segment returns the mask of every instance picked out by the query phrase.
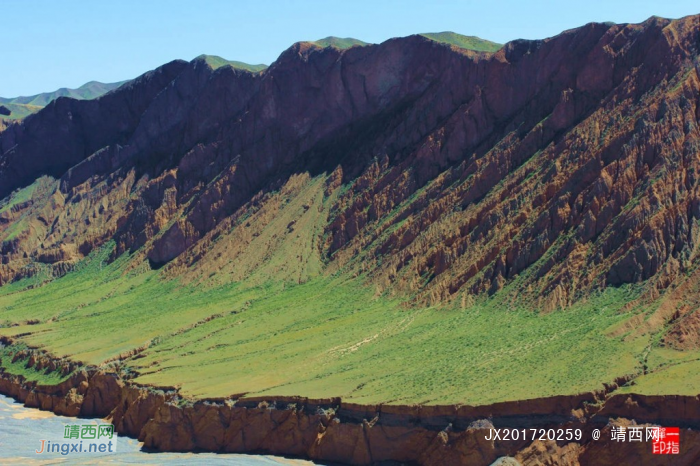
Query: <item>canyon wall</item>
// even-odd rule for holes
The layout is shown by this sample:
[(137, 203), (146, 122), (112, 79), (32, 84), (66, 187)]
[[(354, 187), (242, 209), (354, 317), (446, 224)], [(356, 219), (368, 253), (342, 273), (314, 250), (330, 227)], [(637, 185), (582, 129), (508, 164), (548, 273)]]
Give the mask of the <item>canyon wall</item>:
[[(54, 370), (73, 373), (57, 386), (43, 386), (0, 371), (0, 393), (13, 397), (27, 406), (52, 411), (60, 415), (109, 418), (119, 434), (138, 438), (148, 448), (158, 451), (205, 451), (225, 453), (253, 453), (281, 455), (354, 465), (392, 464), (443, 465), (489, 465), (502, 456), (514, 457), (523, 465), (608, 465), (627, 464), (650, 465), (694, 465), (700, 460), (700, 397), (680, 396), (648, 396), (614, 393), (617, 383), (611, 383), (605, 391), (499, 403), (481, 406), (362, 405), (344, 402), (338, 398), (312, 400), (300, 397), (200, 400), (194, 403), (181, 400), (176, 389), (135, 386), (112, 372), (84, 367), (74, 367), (64, 361), (55, 361), (37, 352), (25, 351), (14, 354), (19, 359), (30, 359), (40, 368), (54, 366)], [(652, 455), (651, 442), (620, 442), (612, 440), (611, 429), (616, 426), (655, 425), (681, 427), (681, 453), (677, 455)], [(582, 436), (580, 441), (522, 440), (491, 440), (493, 428), (526, 429), (581, 429)], [(593, 440), (593, 428), (602, 432), (599, 440)]]

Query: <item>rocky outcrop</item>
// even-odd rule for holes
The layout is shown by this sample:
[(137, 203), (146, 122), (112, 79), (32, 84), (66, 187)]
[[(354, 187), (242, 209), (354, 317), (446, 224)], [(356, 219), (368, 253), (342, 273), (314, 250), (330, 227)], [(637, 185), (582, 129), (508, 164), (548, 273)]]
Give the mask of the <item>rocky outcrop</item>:
[(3, 105), (0, 105), (0, 115), (7, 116), (11, 115), (11, 110)]

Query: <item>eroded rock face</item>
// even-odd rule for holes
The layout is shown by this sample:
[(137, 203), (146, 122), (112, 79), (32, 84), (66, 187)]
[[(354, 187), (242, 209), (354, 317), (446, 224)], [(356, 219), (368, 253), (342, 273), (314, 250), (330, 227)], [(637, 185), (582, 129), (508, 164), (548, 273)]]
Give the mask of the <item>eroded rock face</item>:
[(1, 283), (33, 274), (37, 264), (47, 265), (55, 276), (67, 273), (80, 258), (108, 240), (116, 240), (114, 255), (137, 250), (155, 267), (167, 265), (173, 274), (186, 273), (196, 262), (213, 262), (205, 247), (213, 233), (233, 236), (235, 245), (246, 242), (244, 228), (231, 220), (265, 207), (268, 194), (301, 174), (326, 177), (325, 195), (333, 201), (319, 237), (328, 268), (366, 274), (376, 290), (413, 294), (419, 302), (468, 302), (474, 294), (495, 293), (517, 279), (516, 293), (532, 296), (545, 311), (567, 305), (601, 287), (648, 281), (653, 290), (665, 290), (697, 262), (700, 211), (699, 160), (700, 79), (696, 68), (700, 30), (698, 16), (675, 21), (653, 18), (639, 25), (590, 24), (543, 41), (514, 41), (492, 54), (460, 51), (416, 36), (341, 51), (300, 42), (289, 49), (265, 72), (253, 74), (225, 66), (214, 71), (201, 61), (169, 63), (94, 101), (56, 100), (40, 112), (0, 132), (0, 198), (15, 188), (38, 185), (28, 201), (13, 203), (0, 213)]
[[(658, 397), (607, 394), (603, 392), (476, 406), (421, 406), (361, 405), (343, 402), (339, 399), (313, 400), (299, 397), (204, 400), (194, 403), (182, 403), (175, 389), (161, 390), (133, 385), (114, 374), (91, 368), (77, 371), (59, 386), (40, 386), (0, 372), (0, 393), (14, 397), (29, 406), (69, 416), (108, 416), (119, 433), (138, 438), (147, 447), (162, 451), (207, 451), (223, 453), (261, 453), (287, 455), (343, 464), (366, 465), (391, 463), (427, 465), (489, 465), (498, 460), (503, 465), (614, 465), (623, 464), (656, 465), (660, 464), (693, 465), (700, 461), (699, 397)], [(681, 454), (665, 457), (653, 455), (650, 442), (617, 442), (612, 440), (611, 429), (616, 426), (649, 425), (681, 426)], [(557, 441), (536, 439), (494, 440), (491, 428), (530, 429), (582, 429), (581, 441)], [(592, 441), (593, 428), (601, 429), (601, 439)], [(20, 358), (38, 357), (33, 352)]]
[(81, 405), (80, 415), (86, 417), (105, 417), (116, 410), (118, 401), (124, 388), (124, 382), (114, 374), (98, 372), (91, 377), (89, 384), (81, 385), (78, 386), (78, 392), (84, 396)]

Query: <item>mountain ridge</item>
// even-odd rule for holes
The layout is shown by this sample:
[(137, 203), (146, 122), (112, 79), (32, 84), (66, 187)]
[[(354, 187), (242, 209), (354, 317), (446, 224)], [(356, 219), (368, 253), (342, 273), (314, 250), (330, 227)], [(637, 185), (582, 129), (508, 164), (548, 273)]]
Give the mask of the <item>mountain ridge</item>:
[[(20, 118), (37, 111), (59, 97), (67, 97), (82, 100), (94, 99), (121, 86), (130, 80), (125, 80), (112, 83), (105, 83), (97, 81), (90, 81), (77, 88), (60, 88), (55, 91), (44, 92), (29, 96), (7, 97), (0, 97), (0, 104), (8, 105), (15, 109), (12, 113), (21, 114)], [(438, 33), (423, 33), (419, 35), (441, 43), (445, 43), (467, 49), (494, 52), (502, 45), (473, 36), (466, 36), (449, 31)], [(227, 59), (216, 55), (201, 54), (193, 60), (202, 60), (214, 69), (226, 65), (253, 72), (260, 72), (269, 66), (261, 63), (256, 65)], [(328, 47), (336, 47), (340, 49), (345, 49), (354, 46), (363, 46), (371, 44), (361, 40), (349, 37), (345, 38), (329, 36), (322, 39), (310, 42), (323, 48)]]
[(103, 95), (125, 84), (128, 80), (111, 83), (104, 83), (96, 81), (91, 81), (75, 89), (65, 88), (61, 88), (52, 92), (45, 92), (30, 96), (23, 96), (12, 98), (6, 98), (0, 97), (0, 103), (6, 107), (12, 112), (8, 115), (0, 115), (0, 119), (4, 119), (9, 121), (23, 118), (37, 112), (54, 100), (60, 97), (66, 97), (81, 100), (94, 99)]
[(59, 97), (69, 97), (80, 100), (87, 99), (93, 99), (119, 87), (129, 80), (125, 80), (112, 83), (104, 83), (97, 81), (90, 81), (79, 87), (74, 89), (68, 88), (60, 88), (52, 92), (45, 92), (30, 96), (23, 96), (12, 98), (6, 98), (0, 97), (0, 103), (5, 104), (17, 104), (39, 106), (44, 107), (50, 102)]
[(241, 69), (252, 72), (258, 72), (267, 68), (267, 65), (263, 64), (253, 65), (238, 61), (227, 60), (219, 56), (202, 54), (195, 58), (194, 60), (202, 60), (214, 69), (218, 69), (222, 66), (230, 66), (237, 69)]
[(355, 46), (364, 46), (370, 44), (361, 40), (349, 37), (347, 38), (341, 38), (333, 36), (328, 36), (328, 37), (311, 42), (323, 48), (326, 47), (336, 47), (342, 49), (346, 49)]
[[(278, 60), (265, 72), (261, 79), (258, 79), (235, 73), (233, 75), (225, 73), (218, 73), (222, 70), (216, 70), (215, 74), (210, 77), (206, 74), (202, 75), (200, 72), (190, 68), (183, 62), (178, 69), (182, 71), (181, 76), (177, 81), (184, 83), (187, 82), (188, 89), (181, 88), (181, 92), (192, 94), (194, 92), (208, 92), (207, 89), (213, 89), (215, 81), (219, 81), (234, 80), (244, 94), (258, 87), (257, 92), (271, 92), (272, 88), (267, 85), (271, 83), (270, 78), (276, 75), (282, 76), (288, 71), (300, 66), (306, 60), (316, 57), (315, 62), (322, 64), (324, 59), (338, 60), (350, 54), (358, 55), (375, 56), (382, 55), (384, 49), (388, 53), (396, 53), (399, 49), (412, 50), (432, 49), (432, 43), (423, 43), (419, 40), (419, 36), (416, 36), (416, 40), (410, 37), (405, 39), (395, 39), (373, 49), (367, 49), (363, 47), (341, 50), (339, 49), (327, 48), (317, 51), (310, 49), (303, 45), (304, 43), (296, 44), (282, 54)], [(553, 136), (562, 128), (585, 117), (590, 110), (582, 110), (590, 107), (596, 101), (597, 97), (593, 97), (596, 93), (600, 93), (603, 88), (607, 88), (609, 82), (604, 79), (613, 79), (612, 75), (606, 78), (596, 77), (590, 74), (594, 70), (584, 67), (578, 72), (579, 76), (576, 77), (576, 82), (571, 81), (570, 86), (576, 86), (586, 92), (578, 93), (580, 101), (575, 103), (567, 96), (569, 91), (565, 88), (560, 89), (559, 94), (545, 96), (540, 96), (541, 103), (539, 106), (548, 105), (547, 113), (542, 113), (534, 118), (547, 122), (543, 126), (534, 121), (527, 121), (533, 118), (529, 115), (525, 116), (521, 123), (529, 126), (530, 137), (543, 137), (550, 138), (550, 141), (554, 141)], [(469, 74), (468, 68), (473, 67), (477, 68), (485, 66), (492, 66), (487, 63), (498, 63), (501, 59), (510, 62), (522, 60), (525, 55), (533, 53), (537, 53), (540, 49), (554, 47), (549, 44), (562, 43), (568, 40), (576, 47), (575, 43), (585, 41), (587, 36), (593, 35), (598, 37), (602, 37), (611, 29), (620, 28), (622, 32), (626, 30), (633, 31), (640, 28), (645, 28), (651, 31), (655, 28), (659, 29), (666, 27), (671, 23), (664, 20), (652, 19), (640, 26), (628, 26), (624, 27), (612, 26), (601, 24), (594, 24), (585, 26), (568, 34), (564, 34), (555, 40), (535, 41), (516, 41), (508, 44), (491, 58), (483, 59), (470, 56), (464, 60), (448, 51), (443, 52), (444, 60), (450, 60), (455, 63), (455, 67), (460, 66), (467, 66), (466, 74)], [(337, 122), (333, 123), (333, 118), (317, 121), (316, 124), (321, 126), (318, 128), (328, 127), (320, 133), (315, 129), (311, 132), (312, 126), (305, 126), (298, 127), (284, 138), (297, 138), (298, 153), (306, 160), (305, 164), (314, 171), (317, 170), (324, 170), (328, 172), (335, 170), (332, 160), (335, 160), (326, 156), (321, 157), (317, 154), (319, 150), (324, 151), (325, 143), (322, 142), (324, 138), (334, 138), (335, 140), (342, 141), (346, 137), (342, 135), (344, 130), (340, 127), (345, 123), (340, 123), (346, 118), (339, 113)], [(352, 118), (356, 120), (358, 125), (369, 124), (373, 118), (385, 118), (382, 108), (388, 104), (390, 100), (386, 99), (399, 99), (394, 102), (405, 101), (408, 99), (420, 99), (420, 92), (424, 92), (427, 88), (425, 84), (420, 84), (421, 87), (414, 90), (387, 87), (391, 81), (386, 81), (387, 78), (380, 77), (376, 84), (378, 87), (376, 89), (378, 100), (370, 105), (375, 109), (372, 110), (367, 106), (369, 102), (360, 104), (360, 101), (348, 104), (348, 108), (354, 108), (357, 116)], [(56, 165), (57, 161), (51, 163), (58, 168), (47, 172), (44, 168), (37, 166), (38, 171), (43, 174), (47, 174), (56, 177), (63, 177), (62, 185), (65, 186), (62, 190), (78, 185), (86, 179), (83, 175), (76, 177), (76, 174), (87, 168), (86, 163), (97, 157), (96, 161), (100, 159), (108, 160), (107, 155), (98, 155), (102, 152), (95, 153), (88, 159), (83, 161), (66, 173), (62, 172), (72, 164), (80, 161), (93, 152), (99, 149), (108, 141), (114, 141), (113, 136), (105, 134), (104, 138), (90, 138), (96, 141), (87, 145), (81, 153), (77, 153), (59, 169)], [(140, 121), (139, 126), (134, 128), (135, 131), (134, 136), (136, 139), (123, 150), (122, 153), (128, 153), (134, 155), (118, 156), (110, 155), (112, 161), (109, 166), (117, 169), (119, 162), (117, 160), (131, 160), (138, 161), (142, 156), (136, 154), (155, 149), (156, 153), (175, 149), (172, 142), (166, 142), (163, 135), (158, 135), (150, 129), (147, 129), (145, 121)], [(184, 224), (176, 223), (173, 229), (165, 233), (164, 238), (155, 242), (152, 247), (152, 252), (148, 255), (154, 263), (166, 263), (173, 259), (182, 252), (182, 247), (186, 248), (191, 245), (189, 240), (185, 241), (182, 245), (174, 249), (173, 237), (180, 237), (183, 233), (180, 229), (184, 227)], [(342, 212), (341, 216), (332, 222), (329, 230), (330, 238), (330, 244), (327, 245), (330, 254), (335, 254), (336, 250), (345, 246), (355, 233), (350, 234), (350, 238), (347, 238), (348, 233), (345, 229), (348, 221), (361, 221), (356, 216), (359, 212), (355, 210), (357, 208), (352, 206), (350, 211)], [(486, 121), (478, 123), (475, 127), (477, 131), (472, 130), (471, 141), (472, 147), (478, 151), (482, 152), (484, 157), (492, 153), (496, 158), (501, 156), (497, 153), (493, 152), (493, 148), (485, 146), (483, 144), (489, 144), (489, 138), (494, 136), (493, 130), (504, 124), (494, 121), (490, 123)], [(504, 276), (512, 276), (518, 272), (509, 272), (508, 270), (515, 266), (515, 270), (520, 270), (517, 260), (511, 266), (509, 263), (512, 259), (505, 260), (499, 259), (492, 263), (489, 267), (490, 272), (502, 277), (498, 279), (494, 278), (490, 280), (491, 285), (482, 284), (480, 285), (474, 284), (473, 291), (479, 293), (491, 290), (498, 290), (503, 285), (495, 285), (498, 281), (505, 278)], [(11, 163), (15, 156), (10, 153), (4, 155), (4, 163), (6, 167), (0, 177), (4, 176), (3, 185), (7, 188), (0, 194), (5, 196), (9, 193), (8, 188), (13, 189), (12, 183), (24, 179), (26, 183), (32, 180), (35, 175), (27, 173), (27, 175), (21, 175), (26, 169), (14, 170), (13, 172), (12, 166), (19, 167), (17, 164), (22, 162)], [(512, 121), (513, 115), (508, 116), (511, 107), (519, 105), (532, 105), (515, 96), (511, 97), (511, 102), (499, 102), (499, 98), (494, 94), (488, 94), (494, 86), (490, 85), (486, 91), (487, 99), (493, 100), (489, 105), (494, 109), (493, 112), (504, 112), (504, 117)], [(651, 269), (647, 271), (642, 270), (638, 276), (634, 275), (622, 276), (617, 270), (615, 265), (610, 265), (611, 269), (607, 277), (602, 278), (603, 282), (616, 283), (634, 282), (640, 279), (646, 279), (655, 274), (658, 269)], [(411, 173), (415, 173), (412, 176), (416, 187), (421, 187), (426, 185), (430, 178), (439, 174), (426, 165), (423, 169), (406, 165), (402, 165)], [(103, 97), (88, 104), (69, 103), (69, 101), (57, 101), (53, 103), (54, 109), (49, 114), (56, 115), (67, 110), (67, 107), (71, 107), (71, 113), (80, 112), (77, 106), (81, 106), (89, 105), (95, 107), (101, 107), (107, 97)], [(343, 168), (343, 177), (344, 181), (352, 177), (361, 175), (362, 171), (371, 168), (372, 165), (367, 166), (363, 165), (371, 162), (371, 158), (359, 163), (360, 158), (355, 161), (349, 162), (349, 167)], [(2, 146), (5, 151), (10, 147), (14, 147), (13, 151), (21, 150), (22, 146), (21, 141), (17, 140), (14, 135), (13, 126), (2, 132)], [(393, 161), (394, 156), (391, 156), (388, 160), (385, 156), (384, 160), (378, 158), (374, 163), (383, 170), (387, 170), (394, 166), (399, 167), (401, 163), (400, 157)], [(238, 98), (233, 98), (231, 110), (225, 111), (230, 114), (234, 114), (241, 109), (252, 104), (248, 97), (243, 97), (243, 101)], [(270, 124), (274, 124), (280, 117), (279, 111), (275, 110), (264, 110), (262, 106), (259, 111), (261, 116), (268, 119)], [(192, 226), (201, 233), (196, 233), (195, 237), (199, 237), (215, 225), (204, 221), (198, 220)], [(287, 170), (284, 165), (288, 165), (291, 161), (286, 161), (286, 157), (292, 156), (290, 152), (290, 156), (281, 156), (279, 162), (274, 163), (265, 170)], [(435, 160), (442, 160), (440, 163), (444, 170), (455, 162), (449, 161), (456, 156), (443, 154)], [(158, 105), (163, 109), (172, 104), (166, 101), (164, 96), (158, 96), (153, 105)], [(176, 130), (174, 125), (171, 129), (167, 129), (165, 134), (169, 134), (169, 132), (182, 130), (182, 125), (192, 125), (188, 120), (189, 117), (186, 117), (178, 123), (180, 129)], [(472, 191), (467, 191), (467, 197), (461, 204), (469, 203), (468, 199), (478, 195), (469, 193), (474, 193), (480, 191), (484, 191), (485, 188), (476, 188), (476, 192), (472, 187)], [(471, 105), (483, 105), (475, 98), (478, 94), (469, 95), (470, 90), (465, 97), (467, 101), (472, 100)], [(444, 259), (438, 259), (436, 256), (437, 263), (433, 264), (430, 268), (437, 271), (441, 270), (447, 264), (439, 265)], [(421, 138), (427, 137), (427, 134), (422, 134), (417, 138), (409, 139), (410, 144), (424, 144), (419, 142)], [(430, 73), (430, 76), (434, 76), (434, 72), (427, 69), (424, 65), (416, 68), (421, 73)], [(193, 132), (192, 136), (185, 136), (193, 141), (191, 142), (183, 141), (186, 146), (193, 143), (195, 139), (202, 136), (195, 136)], [(503, 120), (506, 126), (501, 126), (508, 132), (503, 134), (514, 134), (508, 126), (507, 120)], [(48, 127), (45, 123), (40, 123), (36, 117), (32, 122), (34, 125)], [(172, 162), (166, 162), (166, 165), (162, 165), (163, 162), (156, 162), (156, 166), (160, 166), (164, 168), (172, 163), (177, 163), (173, 160)], [(450, 109), (442, 116), (440, 116), (436, 122), (444, 118), (449, 118), (449, 112), (454, 111)], [(274, 98), (279, 101), (290, 100), (290, 102), (295, 101), (285, 97), (279, 96)], [(345, 155), (339, 154), (334, 158), (339, 161), (345, 160)], [(413, 163), (421, 164), (424, 157), (418, 156)], [(243, 198), (237, 201), (232, 200), (234, 206), (238, 206), (243, 202)], [(468, 278), (462, 278), (454, 277), (450, 280), (456, 280), (460, 282), (464, 280), (471, 280)], [(298, 85), (293, 81), (289, 81), (290, 89), (291, 90)], [(324, 65), (328, 70), (332, 70), (332, 61)], [(229, 207), (221, 214), (230, 215), (231, 211)], [(378, 210), (376, 213), (372, 214), (374, 219), (381, 215)], [(260, 184), (255, 188), (251, 185), (250, 189), (260, 189), (264, 185)], [(112, 92), (109, 97), (112, 101), (117, 99)], [(200, 110), (198, 114), (202, 115), (206, 122), (208, 118)], [(571, 80), (571, 77), (563, 76), (558, 79)], [(39, 163), (36, 157), (32, 157), (33, 164)], [(308, 138), (310, 135), (313, 139), (306, 143), (302, 142)], [(388, 245), (379, 246), (379, 250), (385, 250)], [(527, 144), (527, 137), (519, 145)], [(118, 144), (123, 144), (127, 142), (126, 139), (117, 139), (123, 141)], [(506, 253), (507, 256), (514, 253), (516, 249)], [(372, 181), (381, 183), (390, 182), (388, 178), (386, 181)], [(557, 238), (551, 237), (547, 242), (552, 242)], [(311, 79), (323, 79), (319, 73), (317, 77)], [(111, 154), (115, 147), (113, 146), (107, 153)], [(491, 170), (496, 170), (493, 174), (499, 173), (497, 168), (491, 168)], [(335, 131), (341, 131), (335, 136), (331, 136)], [(464, 65), (457, 65), (459, 61), (464, 61)], [(479, 130), (479, 125), (486, 125), (483, 129)], [(99, 134), (99, 130), (95, 129), (92, 133)], [(365, 123), (360, 123), (367, 118), (371, 118)], [(162, 141), (164, 145), (160, 147), (158, 141)], [(205, 211), (212, 207), (201, 207)], [(272, 113), (265, 117), (265, 111)], [(232, 128), (235, 134), (240, 130)], [(187, 224), (195, 219), (190, 220), (184, 220)], [(479, 89), (478, 85), (469, 89)], [(187, 156), (185, 153), (183, 162), (187, 160)], [(422, 274), (422, 272), (417, 269), (415, 273)], [(155, 115), (151, 109), (148, 114)], [(347, 153), (349, 149), (344, 149), (341, 151)], [(584, 239), (591, 234), (585, 233)], [(172, 140), (175, 141), (181, 140), (181, 137)], [(499, 260), (506, 263), (499, 265)], [(329, 153), (333, 153), (334, 149), (331, 148)], [(547, 293), (555, 290), (552, 287)], [(234, 145), (240, 144), (232, 140)], [(282, 150), (281, 153), (288, 152), (288, 150)], [(402, 50), (397, 53), (407, 53)], [(360, 107), (365, 105), (365, 111)], [(202, 91), (196, 91), (197, 88), (202, 89)], [(410, 80), (405, 80), (406, 83), (410, 83)], [(338, 97), (328, 96), (332, 99)], [(541, 136), (532, 136), (537, 134), (541, 134)], [(210, 217), (212, 213), (205, 214)], [(551, 74), (549, 79), (552, 79), (553, 74)], [(366, 96), (361, 98), (366, 101)], [(497, 116), (496, 120), (503, 117)], [(482, 132), (484, 136), (478, 136)], [(492, 136), (486, 136), (489, 132)], [(483, 149), (477, 149), (480, 147), (486, 147)], [(397, 199), (389, 205), (393, 205)], [(345, 235), (346, 239), (340, 239)], [(166, 149), (168, 145), (172, 148)], [(151, 156), (150, 159), (157, 160)], [(120, 159), (120, 157), (127, 157), (124, 159)], [(487, 261), (491, 263), (494, 259)], [(372, 50), (366, 53), (365, 50)], [(395, 102), (389, 105), (396, 105)], [(426, 147), (420, 150), (427, 150)], [(482, 192), (481, 196), (487, 193)], [(369, 220), (362, 220), (363, 223)], [(651, 33), (647, 34), (651, 38)], [(603, 55), (600, 59), (605, 59)], [(439, 99), (440, 94), (436, 94)], [(473, 107), (477, 111), (478, 107)], [(535, 114), (531, 110), (530, 114)], [(392, 122), (390, 118), (387, 122)], [(203, 123), (199, 123), (201, 128)], [(341, 166), (345, 163), (341, 161)], [(522, 251), (518, 256), (522, 256)], [(153, 129), (158, 128), (155, 125)], [(373, 156), (377, 158), (378, 154)], [(510, 247), (516, 247), (515, 244)], [(558, 282), (555, 279), (553, 283)], [(286, 128), (284, 131), (289, 132)], [(318, 133), (319, 136), (313, 135)], [(555, 106), (554, 102), (558, 102)], [(454, 120), (454, 116), (450, 117)], [(55, 142), (51, 143), (55, 146)], [(376, 205), (373, 209), (377, 209)], [(166, 79), (171, 79), (171, 76)], [(564, 39), (567, 37), (571, 39)], [(436, 79), (432, 77), (429, 79)], [(518, 101), (522, 103), (515, 103)]]
[(442, 43), (444, 43), (468, 50), (471, 50), (485, 52), (496, 52), (504, 45), (473, 36), (467, 36), (450, 31), (445, 31), (438, 33), (421, 33), (420, 35), (429, 39)]

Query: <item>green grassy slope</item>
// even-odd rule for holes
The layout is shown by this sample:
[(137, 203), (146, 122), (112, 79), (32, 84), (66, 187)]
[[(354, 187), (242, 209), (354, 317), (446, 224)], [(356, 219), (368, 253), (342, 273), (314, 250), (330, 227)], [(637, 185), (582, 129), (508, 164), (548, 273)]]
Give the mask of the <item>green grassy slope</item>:
[(37, 371), (35, 367), (27, 367), (27, 361), (22, 359), (12, 361), (15, 352), (18, 350), (26, 349), (26, 345), (21, 344), (10, 347), (0, 347), (0, 359), (2, 362), (2, 367), (9, 373), (23, 376), (28, 382), (36, 381), (43, 384), (50, 385), (54, 385), (62, 382), (67, 379), (69, 375), (63, 376), (59, 371), (52, 371), (47, 368)]
[(0, 201), (0, 214), (4, 212), (9, 211), (14, 206), (25, 202), (29, 200), (39, 186), (45, 181), (42, 179), (32, 184), (13, 193), (5, 199)]
[(11, 120), (15, 120), (23, 118), (29, 115), (37, 112), (43, 108), (43, 106), (29, 105), (24, 104), (8, 103), (0, 103), (11, 111), (11, 115), (0, 115), (0, 119)]
[(341, 49), (346, 49), (355, 46), (363, 46), (368, 45), (368, 43), (357, 39), (351, 38), (341, 38), (330, 36), (313, 42), (313, 43), (321, 47), (333, 47)]
[[(639, 294), (637, 287), (611, 288), (568, 309), (547, 313), (511, 301), (517, 282), (490, 298), (483, 298), (462, 308), (457, 303), (438, 307), (409, 306), (412, 296), (391, 296), (377, 292), (364, 273), (325, 270), (318, 246), (334, 195), (325, 197), (325, 177), (297, 176), (278, 191), (264, 195), (259, 206), (241, 216), (242, 229), (224, 224), (204, 251), (202, 259), (175, 277), (166, 267), (153, 271), (138, 251), (107, 264), (113, 245), (109, 244), (82, 260), (73, 272), (52, 281), (48, 272), (0, 287), (0, 335), (19, 338), (20, 344), (43, 348), (54, 355), (98, 365), (139, 348), (139, 358), (128, 358), (124, 363), (137, 374), (136, 382), (159, 386), (178, 386), (189, 397), (223, 397), (235, 394), (264, 395), (337, 396), (360, 403), (457, 403), (480, 404), (597, 390), (622, 375), (640, 375), (645, 365), (650, 373), (635, 380), (645, 392), (683, 394), (694, 391), (682, 372), (700, 357), (698, 351), (677, 351), (660, 346), (659, 334), (641, 334), (628, 325), (631, 318), (648, 318), (656, 307), (625, 309)], [(14, 193), (1, 209), (29, 198), (33, 187)], [(27, 369), (2, 360), (6, 371), (24, 374)], [(55, 375), (39, 373), (33, 377), (51, 384)]]
[(675, 394), (691, 396), (697, 396), (700, 389), (700, 356), (696, 353), (691, 353), (687, 358), (696, 358), (693, 360), (675, 363), (667, 363), (664, 367), (660, 367), (651, 373), (638, 378), (632, 383), (624, 387), (619, 391), (622, 393), (634, 393), (650, 395), (665, 394)]
[(500, 44), (479, 38), (475, 36), (465, 36), (457, 33), (445, 31), (447, 32), (433, 33), (423, 33), (419, 35), (435, 41), (452, 45), (465, 49), (483, 52), (494, 52), (500, 49), (503, 44)]
[(231, 66), (234, 68), (241, 69), (253, 72), (258, 72), (263, 70), (267, 68), (267, 65), (262, 64), (254, 65), (248, 64), (243, 62), (227, 60), (221, 57), (214, 55), (208, 55), (202, 54), (195, 58), (195, 60), (203, 60), (210, 66), (214, 69), (220, 68), (222, 66)]
[(468, 308), (406, 308), (399, 299), (377, 296), (362, 284), (362, 277), (321, 276), (300, 284), (270, 281), (262, 284), (234, 283), (222, 286), (186, 285), (148, 269), (146, 264), (127, 272), (130, 260), (126, 255), (111, 265), (105, 265), (108, 248), (85, 259), (77, 271), (39, 288), (23, 289), (28, 283), (18, 282), (0, 289), (1, 335), (23, 335), (21, 342), (95, 365), (135, 348), (147, 346), (141, 357), (126, 363), (140, 374), (136, 381), (161, 386), (180, 385), (185, 395), (196, 397), (220, 397), (239, 393), (320, 397), (339, 396), (358, 402), (431, 403), (463, 403), (478, 404), (594, 390), (621, 375), (637, 373), (649, 338), (638, 337), (629, 341), (608, 335), (611, 329), (632, 315), (619, 309), (635, 295), (634, 288), (612, 289), (572, 309), (546, 314), (508, 306), (498, 298), (483, 301)]

